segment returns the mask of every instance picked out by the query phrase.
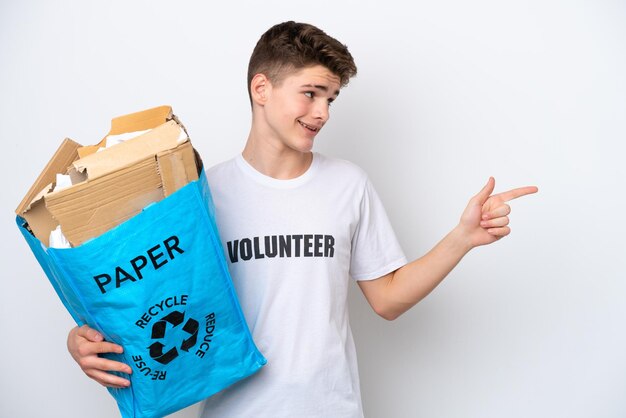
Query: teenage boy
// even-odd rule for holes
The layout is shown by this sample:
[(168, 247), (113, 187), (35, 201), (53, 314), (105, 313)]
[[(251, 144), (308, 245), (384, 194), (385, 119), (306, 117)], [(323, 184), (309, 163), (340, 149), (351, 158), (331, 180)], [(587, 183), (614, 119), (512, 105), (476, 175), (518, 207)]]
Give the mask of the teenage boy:
[[(329, 107), (357, 69), (346, 47), (314, 26), (289, 21), (270, 28), (258, 41), (249, 63), (248, 86), (252, 109), (252, 125), (243, 153), (206, 171), (216, 206), (216, 218), (238, 296), (256, 344), (268, 360), (268, 365), (255, 375), (204, 401), (202, 417), (363, 417), (355, 350), (348, 319), (347, 300), (349, 278), (355, 279), (374, 311), (385, 319), (395, 319), (432, 291), (471, 248), (495, 242), (510, 233), (507, 201), (537, 191), (537, 187), (525, 187), (493, 195), (494, 178), (471, 199), (457, 226), (428, 253), (408, 265), (377, 195), (363, 171), (350, 163), (311, 152), (314, 140), (329, 118)], [(128, 365), (98, 357), (99, 353), (123, 351), (120, 346), (102, 340), (102, 336), (87, 326), (72, 329), (68, 337), (68, 350), (87, 375), (105, 386), (126, 387), (130, 382), (106, 371), (132, 372)]]

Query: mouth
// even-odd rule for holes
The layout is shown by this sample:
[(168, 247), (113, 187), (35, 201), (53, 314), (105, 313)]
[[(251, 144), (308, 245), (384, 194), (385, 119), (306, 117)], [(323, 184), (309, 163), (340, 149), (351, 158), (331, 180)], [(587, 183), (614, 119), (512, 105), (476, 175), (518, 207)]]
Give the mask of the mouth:
[(312, 132), (317, 133), (321, 128), (322, 127), (317, 127), (310, 125), (307, 124), (299, 120), (298, 119), (298, 123), (306, 129), (307, 129)]

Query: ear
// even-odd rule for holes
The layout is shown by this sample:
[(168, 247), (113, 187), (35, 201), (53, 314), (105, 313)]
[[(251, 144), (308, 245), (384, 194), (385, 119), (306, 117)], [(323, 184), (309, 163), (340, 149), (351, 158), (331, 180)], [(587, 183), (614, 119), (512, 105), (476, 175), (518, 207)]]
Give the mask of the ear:
[(251, 86), (250, 90), (253, 103), (260, 105), (264, 105), (266, 103), (268, 95), (271, 89), (271, 84), (268, 78), (263, 74), (260, 73), (255, 75), (251, 81)]

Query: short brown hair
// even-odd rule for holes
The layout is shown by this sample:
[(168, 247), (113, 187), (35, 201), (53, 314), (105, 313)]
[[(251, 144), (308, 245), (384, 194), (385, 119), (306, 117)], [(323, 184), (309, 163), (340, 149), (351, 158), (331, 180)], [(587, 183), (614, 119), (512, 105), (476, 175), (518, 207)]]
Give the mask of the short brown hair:
[(350, 78), (356, 75), (357, 69), (353, 59), (346, 46), (313, 25), (288, 21), (273, 26), (263, 34), (257, 43), (250, 58), (248, 69), (248, 92), (251, 97), (250, 87), (252, 79), (256, 74), (263, 73), (274, 84), (280, 84), (284, 76), (290, 72), (319, 64), (324, 66), (340, 78), (341, 88), (348, 84)]

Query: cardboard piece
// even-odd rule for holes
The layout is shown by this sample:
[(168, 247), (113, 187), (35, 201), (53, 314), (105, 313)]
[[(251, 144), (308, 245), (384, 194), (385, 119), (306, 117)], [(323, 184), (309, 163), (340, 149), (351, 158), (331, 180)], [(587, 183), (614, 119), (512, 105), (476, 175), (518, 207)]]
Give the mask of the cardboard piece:
[[(182, 127), (173, 116), (169, 105), (116, 118), (112, 122), (110, 134), (116, 134), (151, 129), (148, 133), (96, 153), (97, 146), (83, 147), (68, 138), (63, 142), (18, 207), (15, 212), (27, 220), (30, 231), (48, 247), (50, 232), (59, 225), (72, 246), (76, 246), (109, 230), (134, 216), (151, 203), (156, 202), (170, 195), (191, 181), (197, 180), (199, 171), (195, 153), (188, 139), (181, 143), (178, 141)], [(73, 180), (82, 180), (68, 188), (48, 193), (57, 173), (69, 173)]]
[(144, 134), (132, 139), (96, 153), (93, 153), (77, 160), (72, 163), (72, 169), (80, 173), (86, 173), (89, 180), (94, 180), (101, 176), (121, 168), (124, 168), (132, 164), (154, 155), (161, 151), (175, 148), (178, 144), (178, 138), (181, 128), (172, 120), (155, 128)]
[[(182, 128), (182, 125), (173, 114), (171, 106), (161, 106), (154, 108), (129, 114), (112, 119), (109, 133), (107, 135), (116, 135), (130, 132), (141, 131), (154, 128), (172, 119), (176, 121)], [(79, 157), (83, 158), (97, 151), (97, 149), (106, 145), (106, 136), (97, 144), (86, 146), (79, 149)]]
[(49, 233), (56, 228), (59, 224), (46, 209), (43, 199), (43, 195), (50, 189), (56, 178), (56, 173), (66, 173), (69, 165), (78, 158), (78, 149), (82, 146), (68, 138), (65, 138), (51, 159), (47, 164), (16, 209), (16, 214), (20, 215), (27, 221), (30, 231), (46, 245), (49, 245)]

